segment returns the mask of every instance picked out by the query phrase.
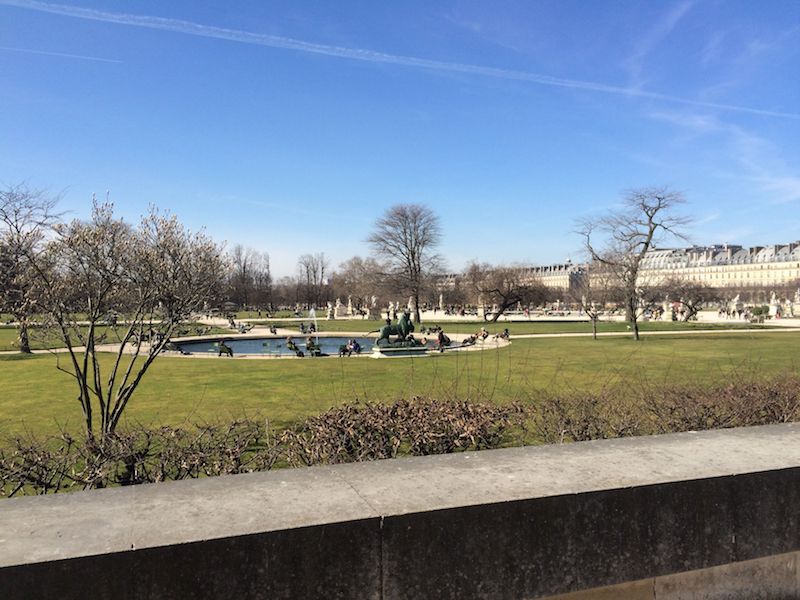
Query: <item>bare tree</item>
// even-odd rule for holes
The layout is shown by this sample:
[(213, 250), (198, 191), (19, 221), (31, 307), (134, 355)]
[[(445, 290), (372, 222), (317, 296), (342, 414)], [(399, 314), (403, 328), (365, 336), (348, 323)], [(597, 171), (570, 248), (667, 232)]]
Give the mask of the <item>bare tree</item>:
[(570, 289), (570, 296), (573, 301), (581, 306), (584, 313), (589, 317), (592, 328), (592, 338), (597, 340), (597, 327), (599, 319), (607, 304), (618, 301), (621, 297), (619, 286), (612, 272), (598, 261), (585, 270), (581, 277), (576, 281), (576, 285)]
[(496, 322), (501, 315), (508, 309), (518, 304), (526, 305), (533, 304), (542, 304), (551, 295), (551, 291), (539, 281), (526, 275), (524, 268), (514, 265), (507, 265), (493, 266), (485, 263), (481, 264), (474, 262), (467, 266), (466, 277), (475, 292), (486, 301), (498, 306), (497, 310), (492, 313), (491, 321)]
[(317, 253), (315, 254), (306, 254), (299, 257), (297, 263), (300, 280), (304, 283), (305, 289), (305, 301), (311, 306), (318, 306), (323, 296), (323, 290), (327, 281), (327, 271), (329, 267), (329, 262), (323, 253)]
[(385, 270), (374, 258), (363, 258), (359, 256), (354, 256), (341, 264), (332, 276), (334, 295), (351, 296), (356, 307), (360, 309), (365, 306), (369, 306), (373, 296), (385, 295), (386, 290), (382, 290), (380, 274)]
[[(174, 216), (163, 215), (154, 210), (135, 228), (114, 217), (111, 205), (95, 205), (91, 221), (75, 221), (55, 227), (57, 236), (34, 263), (41, 310), (47, 316), (51, 328), (66, 348), (69, 366), (62, 366), (59, 353), (58, 368), (74, 377), (88, 438), (95, 439), (95, 408), (99, 411), (98, 428), (101, 438), (113, 434), (127, 405), (146, 372), (181, 324), (202, 307), (223, 281), (225, 266), (220, 248), (204, 234), (187, 232)], [(102, 353), (110, 353), (111, 361), (101, 358)]]
[(30, 353), (29, 325), (36, 308), (33, 262), (41, 251), (47, 234), (58, 216), (54, 211), (57, 199), (46, 196), (42, 191), (32, 189), (23, 183), (0, 190), (0, 312), (6, 312), (13, 315), (18, 331), (18, 345), (20, 352)]
[(272, 281), (268, 254), (259, 252), (253, 249), (237, 244), (230, 250), (229, 259), (231, 270), (229, 277), (229, 300), (241, 306), (255, 305), (265, 306), (271, 302), (271, 293)]
[(681, 306), (682, 320), (688, 321), (696, 317), (699, 311), (708, 305), (723, 300), (721, 290), (696, 281), (676, 277), (672, 277), (661, 283), (658, 287), (661, 296), (675, 302), (679, 302)]
[(420, 322), (420, 297), (430, 277), (440, 270), (441, 257), (434, 251), (441, 241), (441, 229), (439, 219), (429, 208), (418, 204), (402, 204), (391, 207), (375, 224), (372, 233), (367, 239), (377, 257), (386, 261), (386, 274), (401, 293), (410, 295), (413, 300), (415, 322)]
[[(622, 208), (596, 220), (585, 220), (580, 225), (579, 233), (584, 237), (585, 247), (593, 262), (601, 264), (612, 273), (622, 291), (627, 319), (629, 323), (635, 340), (639, 340), (638, 320), (643, 292), (639, 284), (640, 265), (647, 252), (666, 235), (685, 238), (680, 229), (690, 222), (686, 217), (672, 215), (673, 208), (684, 202), (683, 195), (665, 187), (635, 189), (625, 195)], [(599, 236), (603, 245), (597, 246)]]

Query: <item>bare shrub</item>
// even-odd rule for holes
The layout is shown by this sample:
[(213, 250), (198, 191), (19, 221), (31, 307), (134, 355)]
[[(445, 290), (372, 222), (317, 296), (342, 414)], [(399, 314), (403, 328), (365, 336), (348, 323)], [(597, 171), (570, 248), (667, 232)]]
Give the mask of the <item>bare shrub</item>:
[(48, 439), (17, 437), (0, 444), (0, 496), (54, 493), (61, 491), (194, 478), (268, 470), (278, 466), (304, 466), (393, 458), (401, 454), (424, 455), (495, 448), (526, 443), (559, 443), (639, 435), (800, 421), (800, 376), (790, 373), (765, 380), (749, 375), (718, 386), (662, 386), (643, 384), (633, 393), (622, 395), (606, 390), (596, 393), (543, 394), (526, 404), (497, 405), (483, 402), (438, 400), (418, 397), (389, 404), (355, 402), (331, 409), (276, 434), (264, 420), (245, 418), (228, 423), (205, 423), (186, 429), (166, 427), (155, 429), (138, 426), (95, 439), (73, 438), (67, 433)]
[(760, 425), (795, 421), (800, 420), (800, 376), (789, 373), (770, 379), (734, 379), (727, 384), (703, 388), (686, 386), (667, 388), (659, 392), (649, 394), (641, 403), (649, 413), (654, 431), (658, 433)]
[(640, 408), (632, 400), (619, 398), (606, 390), (599, 393), (575, 393), (567, 395), (548, 394), (541, 397), (537, 403), (537, 413), (534, 419), (534, 430), (544, 443), (559, 443), (641, 435), (645, 432), (645, 419)]
[(410, 400), (401, 400), (389, 405), (370, 403), (350, 404), (332, 409), (317, 417), (311, 417), (295, 428), (285, 431), (281, 437), (286, 459), (292, 465), (331, 464), (396, 457), (401, 452), (417, 455), (437, 454), (500, 447), (515, 425), (522, 425), (524, 410), (517, 406), (502, 406), (464, 401), (444, 401), (416, 397)]

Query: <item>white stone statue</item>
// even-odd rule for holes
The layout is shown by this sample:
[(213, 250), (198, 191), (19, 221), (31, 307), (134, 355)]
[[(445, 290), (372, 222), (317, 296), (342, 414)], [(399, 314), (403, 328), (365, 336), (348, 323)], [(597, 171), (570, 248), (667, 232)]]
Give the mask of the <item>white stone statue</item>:
[(353, 313), (353, 308), (352, 299), (351, 295), (348, 295), (347, 306), (347, 315), (352, 317)]
[(769, 313), (770, 317), (775, 318), (781, 318), (781, 307), (779, 303), (775, 292), (773, 291), (770, 298)]
[(340, 317), (345, 316), (346, 312), (346, 310), (340, 299), (337, 296), (335, 307), (335, 313), (336, 317)]
[(737, 313), (743, 310), (743, 304), (740, 299), (740, 296), (737, 292), (737, 294), (734, 298), (731, 303), (731, 310)]

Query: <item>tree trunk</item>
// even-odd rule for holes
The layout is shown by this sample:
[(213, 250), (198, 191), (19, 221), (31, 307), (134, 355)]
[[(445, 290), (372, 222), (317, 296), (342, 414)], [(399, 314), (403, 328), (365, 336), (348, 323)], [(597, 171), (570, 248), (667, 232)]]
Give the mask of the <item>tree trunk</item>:
[(31, 352), (27, 319), (23, 316), (20, 320), (18, 328), (18, 344), (20, 352), (30, 354)]
[(592, 336), (595, 341), (597, 338), (597, 315), (593, 315), (592, 317), (591, 315), (592, 331)]
[(637, 316), (638, 304), (638, 297), (634, 294), (629, 294), (626, 306), (626, 316), (633, 334), (633, 338), (635, 341), (639, 341), (638, 315)]

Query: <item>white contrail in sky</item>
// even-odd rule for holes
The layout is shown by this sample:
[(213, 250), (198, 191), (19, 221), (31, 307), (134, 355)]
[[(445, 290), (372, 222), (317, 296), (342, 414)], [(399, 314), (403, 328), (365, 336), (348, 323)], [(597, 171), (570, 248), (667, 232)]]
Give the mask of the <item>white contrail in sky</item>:
[(679, 104), (773, 117), (800, 120), (800, 114), (775, 111), (721, 103), (707, 102), (637, 89), (586, 81), (562, 78), (522, 71), (442, 61), (384, 53), (372, 50), (343, 47), (321, 44), (272, 35), (212, 26), (176, 19), (111, 12), (44, 2), (37, 0), (0, 0), (0, 5), (9, 6), (78, 18), (147, 28), (263, 46), (293, 50), (333, 57), (377, 63), (391, 64), (437, 71), (467, 74), (533, 83), (543, 85), (664, 101)]
[(56, 57), (77, 59), (102, 62), (115, 63), (123, 63), (120, 60), (74, 54), (39, 50), (23, 48), (9, 47), (0, 47), (0, 51), (6, 51), (35, 54)]

